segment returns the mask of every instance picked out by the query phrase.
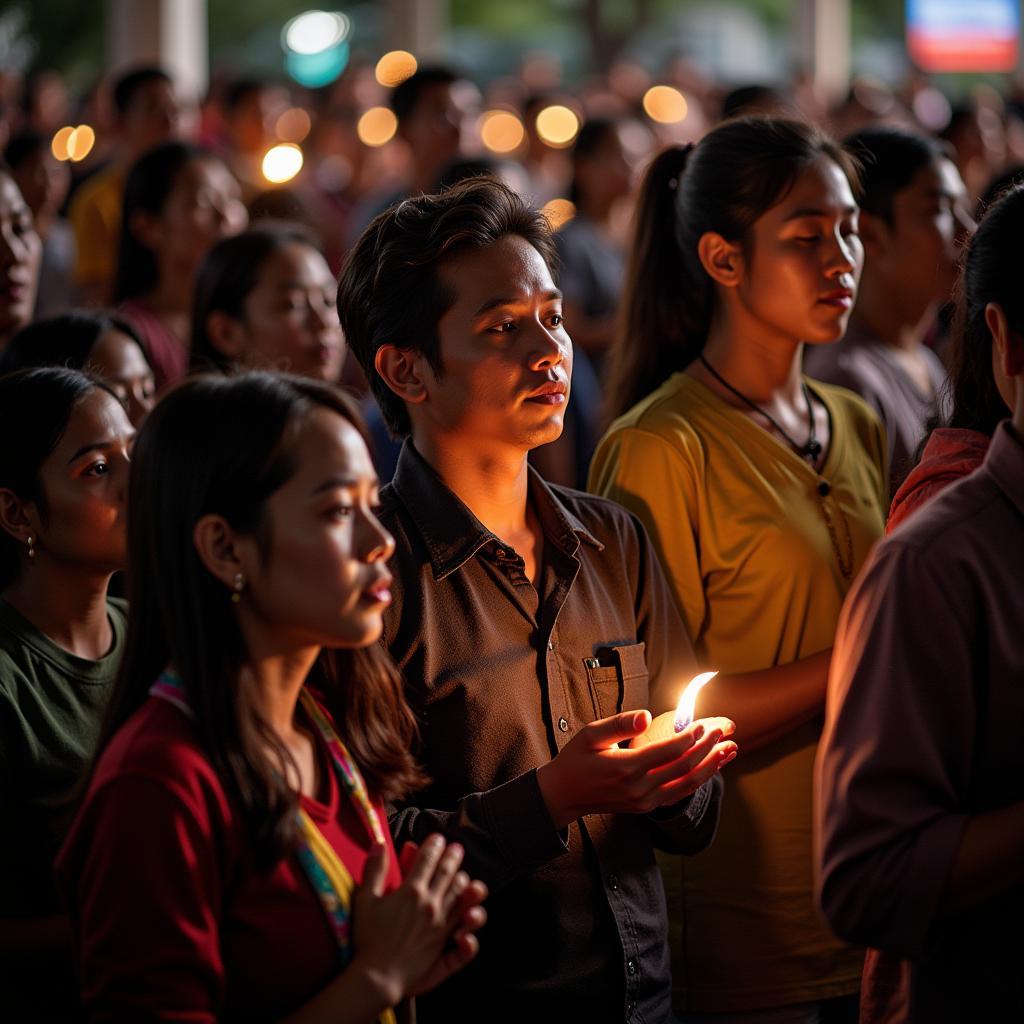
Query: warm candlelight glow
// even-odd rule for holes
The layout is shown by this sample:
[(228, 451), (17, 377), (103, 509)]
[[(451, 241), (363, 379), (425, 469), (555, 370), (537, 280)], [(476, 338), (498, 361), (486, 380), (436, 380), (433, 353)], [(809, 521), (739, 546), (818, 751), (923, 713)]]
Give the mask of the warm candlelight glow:
[(394, 87), (414, 74), (418, 66), (416, 58), (412, 53), (402, 50), (396, 50), (384, 54), (377, 63), (375, 69), (375, 77), (379, 84), (386, 87)]
[(303, 164), (303, 154), (299, 147), (290, 143), (284, 143), (272, 147), (265, 155), (262, 162), (262, 172), (267, 181), (274, 184), (281, 184), (290, 180), (298, 174)]
[(357, 125), (357, 133), (360, 140), (363, 144), (372, 147), (383, 146), (393, 138), (397, 130), (397, 119), (394, 113), (387, 107), (378, 106), (368, 109), (360, 118)]
[(676, 707), (674, 727), (676, 732), (680, 732), (684, 729), (693, 721), (696, 701), (701, 689), (717, 675), (717, 670), (703, 673), (693, 678), (686, 687)]
[(644, 95), (642, 102), (645, 111), (652, 120), (665, 124), (671, 124), (684, 121), (688, 113), (688, 105), (685, 97), (682, 92), (670, 86), (658, 85), (650, 88)]
[(556, 104), (545, 107), (536, 115), (535, 126), (538, 134), (542, 141), (553, 148), (565, 148), (572, 144), (580, 128), (580, 119), (574, 111), (563, 105)]
[(51, 142), (51, 151), (54, 157), (59, 161), (66, 161), (70, 159), (69, 150), (69, 140), (75, 131), (75, 127), (70, 125), (60, 128), (54, 135)]
[(486, 147), (492, 151), (501, 154), (513, 152), (521, 145), (525, 135), (523, 124), (516, 115), (507, 111), (497, 109), (486, 112), (481, 119), (480, 126), (481, 139)]

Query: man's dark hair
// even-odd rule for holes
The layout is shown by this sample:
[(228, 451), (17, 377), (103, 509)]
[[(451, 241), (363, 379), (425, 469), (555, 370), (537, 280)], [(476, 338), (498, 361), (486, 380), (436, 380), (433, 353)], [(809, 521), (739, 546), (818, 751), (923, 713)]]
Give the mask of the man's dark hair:
[(927, 136), (891, 127), (867, 128), (846, 138), (842, 145), (861, 162), (860, 187), (857, 200), (863, 210), (891, 225), (893, 218), (893, 200), (895, 195), (908, 187), (917, 173), (924, 167), (940, 159), (954, 159), (948, 144)]
[(407, 199), (379, 215), (360, 237), (349, 256), (339, 283), (338, 312), (349, 345), (361, 364), (390, 431), (397, 437), (409, 435), (412, 426), (405, 404), (383, 381), (373, 365), (380, 346), (388, 344), (423, 354), (438, 377), (442, 370), (437, 324), (454, 304), (457, 295), (440, 281), (437, 270), (444, 261), (464, 252), (484, 249), (509, 235), (519, 236), (536, 249), (551, 269), (557, 264), (548, 221), (507, 186), (491, 178), (477, 176), (438, 194)]
[(172, 81), (168, 73), (156, 65), (136, 68), (122, 75), (115, 83), (113, 89), (113, 99), (115, 108), (118, 114), (122, 116), (126, 113), (139, 92), (149, 84), (155, 82), (164, 82), (170, 85)]
[(392, 92), (390, 98), (390, 105), (399, 122), (413, 112), (427, 89), (437, 86), (450, 86), (463, 77), (451, 68), (440, 65), (422, 66), (412, 75), (397, 85)]

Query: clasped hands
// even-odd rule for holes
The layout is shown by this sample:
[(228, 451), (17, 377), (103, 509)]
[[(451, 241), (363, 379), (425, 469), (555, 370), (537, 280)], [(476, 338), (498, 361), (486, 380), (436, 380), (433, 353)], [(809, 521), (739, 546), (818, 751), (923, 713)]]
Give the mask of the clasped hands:
[(537, 781), (555, 827), (560, 829), (586, 814), (603, 813), (644, 814), (679, 802), (692, 794), (738, 754), (737, 745), (730, 739), (736, 727), (728, 718), (697, 719), (676, 735), (672, 711), (653, 719), (647, 710), (623, 713), (585, 725), (555, 757), (537, 770)]

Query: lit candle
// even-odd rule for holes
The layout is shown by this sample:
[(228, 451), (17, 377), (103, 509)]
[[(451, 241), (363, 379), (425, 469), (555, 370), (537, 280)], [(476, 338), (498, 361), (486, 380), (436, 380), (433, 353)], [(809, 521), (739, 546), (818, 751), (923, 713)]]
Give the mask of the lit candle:
[(700, 674), (692, 679), (685, 689), (677, 705), (675, 714), (674, 727), (676, 733), (683, 731), (693, 720), (696, 700), (702, 688), (717, 675), (717, 670)]
[(681, 732), (689, 726), (693, 720), (696, 701), (700, 690), (719, 673), (713, 671), (700, 674), (692, 679), (685, 688), (678, 702), (674, 712), (667, 712), (656, 717), (645, 732), (633, 740), (631, 745), (635, 748), (666, 740)]

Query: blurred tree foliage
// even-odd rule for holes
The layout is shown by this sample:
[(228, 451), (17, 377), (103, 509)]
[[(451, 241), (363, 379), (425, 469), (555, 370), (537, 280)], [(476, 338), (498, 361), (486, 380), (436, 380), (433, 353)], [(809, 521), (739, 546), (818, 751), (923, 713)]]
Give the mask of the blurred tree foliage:
[[(678, 12), (680, 6), (706, 4), (713, 0), (495, 0), (448, 0), (452, 24), (495, 34), (510, 41), (535, 35), (539, 25), (581, 28), (590, 42), (592, 62), (605, 65), (636, 29)], [(34, 66), (62, 68), (75, 89), (83, 89), (102, 70), (105, 58), (104, 20), (106, 4), (100, 0), (0, 0), (0, 12), (21, 8), (25, 33), (35, 44)], [(241, 66), (266, 64), (267, 45), (287, 19), (315, 5), (309, 0), (208, 0), (210, 47), (215, 56)], [(903, 24), (903, 4), (897, 0), (852, 0), (854, 37), (900, 37)], [(795, 0), (735, 0), (736, 4), (757, 10), (769, 24), (783, 29), (791, 19)], [(323, 7), (352, 11), (355, 5), (349, 0), (321, 1)], [(383, 7), (382, 0), (372, 6)]]

